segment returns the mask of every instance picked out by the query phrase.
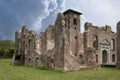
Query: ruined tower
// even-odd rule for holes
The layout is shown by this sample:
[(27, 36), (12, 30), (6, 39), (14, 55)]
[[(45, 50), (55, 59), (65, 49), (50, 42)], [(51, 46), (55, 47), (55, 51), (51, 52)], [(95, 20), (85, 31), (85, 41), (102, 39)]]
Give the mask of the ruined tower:
[(65, 25), (68, 29), (68, 34), (69, 42), (70, 48), (69, 46), (71, 53), (73, 53), (75, 55), (77, 55), (78, 51), (78, 47), (79, 49), (78, 45), (78, 41), (80, 30), (80, 16), (82, 13), (69, 9), (70, 10), (68, 10), (63, 13), (65, 17)]
[(70, 9), (68, 10), (63, 13), (59, 13), (55, 24), (55, 49), (57, 52), (55, 54), (55, 66), (54, 64), (55, 69), (60, 70), (66, 71), (69, 70), (74, 70), (79, 69), (80, 66), (78, 61), (77, 61), (76, 57), (79, 52), (78, 40), (80, 31), (80, 17), (81, 13), (78, 12)]
[(68, 10), (63, 13), (65, 17), (65, 26), (68, 28), (66, 30), (68, 31), (66, 32), (68, 37), (65, 39), (69, 41), (65, 43), (68, 47), (69, 45), (68, 50), (68, 51), (64, 53), (64, 60), (65, 58), (64, 63), (64, 68), (67, 70), (76, 70), (80, 68), (79, 59), (78, 61), (77, 57), (79, 53), (79, 40), (80, 34), (79, 36), (80, 32), (80, 16), (82, 13), (69, 9), (70, 10)]
[(117, 62), (116, 66), (119, 68), (120, 68), (120, 22), (118, 22), (117, 27)]

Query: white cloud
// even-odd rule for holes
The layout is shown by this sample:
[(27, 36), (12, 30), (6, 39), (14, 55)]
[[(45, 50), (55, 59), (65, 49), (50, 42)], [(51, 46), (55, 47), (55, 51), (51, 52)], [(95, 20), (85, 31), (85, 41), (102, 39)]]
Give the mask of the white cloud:
[[(62, 0), (62, 4), (60, 6), (59, 3), (56, 1), (58, 0), (44, 0), (43, 3), (45, 7), (45, 12), (46, 14), (41, 16), (41, 15), (36, 18), (38, 19), (33, 20), (34, 22), (32, 26), (33, 26), (32, 30), (33, 29), (38, 32), (42, 30), (39, 30), (43, 28), (41, 27), (45, 27), (41, 24), (43, 24), (42, 21), (46, 19), (50, 14), (50, 13), (54, 11), (58, 12), (56, 10), (58, 9), (59, 11), (58, 7), (63, 7), (64, 1), (65, 0)], [(50, 20), (52, 20), (51, 18)], [(45, 24), (47, 24), (46, 22)], [(48, 25), (49, 25), (49, 24), (48, 23)]]
[(111, 0), (73, 0), (75, 1), (71, 0), (66, 0), (66, 9), (70, 8), (74, 8), (79, 11), (83, 12), (83, 15), (87, 22), (88, 21), (89, 21), (96, 25), (101, 26), (103, 26), (107, 24), (108, 25), (112, 26), (112, 30), (116, 31), (115, 28), (116, 28), (116, 24), (120, 19), (120, 13), (119, 15), (120, 11), (120, 4), (119, 6), (120, 1), (118, 0), (113, 0), (115, 1)]

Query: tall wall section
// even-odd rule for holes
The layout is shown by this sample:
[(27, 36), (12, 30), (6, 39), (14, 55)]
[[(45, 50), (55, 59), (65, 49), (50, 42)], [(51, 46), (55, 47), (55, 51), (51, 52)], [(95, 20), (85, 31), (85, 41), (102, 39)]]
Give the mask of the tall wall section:
[(118, 22), (117, 25), (117, 62), (116, 67), (119, 68), (120, 68), (120, 22)]
[(79, 56), (83, 51), (84, 50), (79, 50), (83, 45), (82, 41), (83, 43), (83, 37), (80, 33), (80, 17), (81, 13), (78, 12), (73, 10), (68, 10), (62, 13), (59, 13), (56, 20), (55, 25), (55, 46), (53, 50), (54, 53), (55, 51), (54, 62), (54, 69), (64, 71), (75, 70), (79, 70), (80, 68), (80, 60)]

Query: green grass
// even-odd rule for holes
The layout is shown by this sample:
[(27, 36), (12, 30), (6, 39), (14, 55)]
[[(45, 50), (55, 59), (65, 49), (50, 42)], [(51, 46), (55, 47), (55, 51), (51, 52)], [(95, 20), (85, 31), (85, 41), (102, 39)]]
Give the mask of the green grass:
[(0, 80), (120, 80), (120, 70), (115, 68), (103, 68), (91, 70), (74, 71), (70, 72), (65, 72), (65, 73), (57, 71), (49, 70), (40, 70), (39, 68), (26, 66), (11, 66), (10, 64), (10, 60), (4, 59), (0, 59)]

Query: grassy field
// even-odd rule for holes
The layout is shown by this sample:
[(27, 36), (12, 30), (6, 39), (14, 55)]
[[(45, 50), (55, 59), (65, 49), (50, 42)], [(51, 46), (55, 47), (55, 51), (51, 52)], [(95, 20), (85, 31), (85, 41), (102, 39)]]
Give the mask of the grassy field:
[(11, 66), (10, 64), (10, 60), (2, 59), (0, 59), (0, 80), (120, 80), (120, 70), (113, 68), (105, 68), (90, 70), (75, 71), (71, 72), (66, 72), (66, 73), (50, 70), (41, 70), (37, 68), (33, 67), (23, 66)]

